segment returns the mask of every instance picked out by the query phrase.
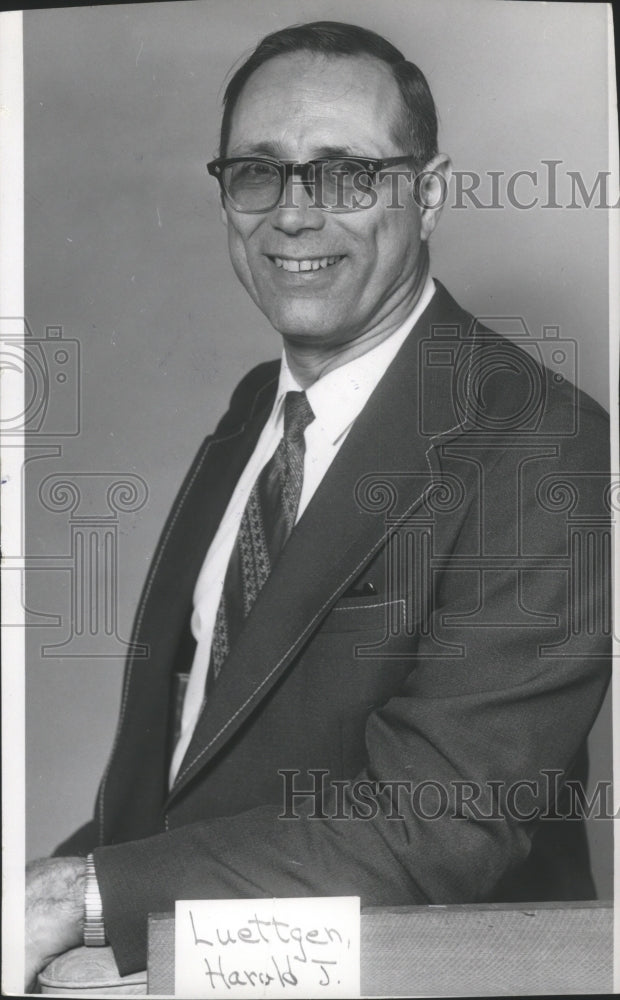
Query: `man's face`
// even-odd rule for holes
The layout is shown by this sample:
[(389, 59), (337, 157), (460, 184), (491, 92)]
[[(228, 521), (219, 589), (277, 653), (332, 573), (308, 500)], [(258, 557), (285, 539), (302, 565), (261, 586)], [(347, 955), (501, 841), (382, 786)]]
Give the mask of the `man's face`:
[[(275, 328), (291, 342), (330, 348), (400, 325), (409, 311), (419, 276), (416, 267), (422, 241), (428, 234), (408, 186), (402, 185), (401, 208), (388, 207), (393, 200), (389, 179), (376, 187), (377, 201), (373, 207), (345, 213), (328, 212), (312, 205), (312, 196), (297, 183), (286, 199), (287, 205), (260, 215), (243, 214), (225, 204), (230, 254), (237, 276)], [(313, 53), (300, 52), (276, 57), (259, 68), (246, 83), (234, 112), (227, 156), (255, 155), (302, 162), (330, 154), (387, 158), (411, 151), (400, 147), (393, 134), (401, 107), (399, 91), (388, 67), (371, 57), (324, 57)], [(286, 270), (286, 262), (325, 259), (336, 261), (317, 270)]]

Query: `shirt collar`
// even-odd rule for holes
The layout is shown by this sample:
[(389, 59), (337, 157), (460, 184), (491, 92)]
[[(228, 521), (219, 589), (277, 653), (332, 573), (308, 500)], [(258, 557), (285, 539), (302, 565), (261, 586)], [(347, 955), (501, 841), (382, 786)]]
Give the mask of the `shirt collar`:
[[(333, 445), (359, 414), (420, 316), (431, 300), (435, 291), (434, 282), (429, 275), (414, 308), (400, 327), (385, 340), (361, 356), (334, 369), (319, 379), (305, 391), (315, 417), (315, 424)], [(273, 414), (277, 422), (281, 418), (284, 397), (288, 391), (303, 391), (289, 368), (285, 352), (283, 350), (278, 389)]]

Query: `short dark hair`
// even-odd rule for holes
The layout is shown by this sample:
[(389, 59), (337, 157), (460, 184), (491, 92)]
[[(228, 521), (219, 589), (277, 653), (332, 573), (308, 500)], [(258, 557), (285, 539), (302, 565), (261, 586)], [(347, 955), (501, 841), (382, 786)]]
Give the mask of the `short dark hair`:
[(396, 138), (404, 147), (404, 151), (414, 153), (417, 169), (421, 168), (437, 154), (437, 116), (433, 97), (424, 75), (416, 65), (406, 60), (403, 54), (386, 39), (374, 32), (358, 26), (340, 22), (320, 21), (311, 23), (291, 26), (267, 35), (234, 74), (227, 85), (223, 100), (224, 107), (220, 137), (220, 156), (226, 155), (234, 110), (246, 82), (259, 67), (276, 56), (299, 51), (305, 51), (334, 56), (370, 55), (389, 65), (402, 97), (403, 109), (401, 118), (396, 127)]

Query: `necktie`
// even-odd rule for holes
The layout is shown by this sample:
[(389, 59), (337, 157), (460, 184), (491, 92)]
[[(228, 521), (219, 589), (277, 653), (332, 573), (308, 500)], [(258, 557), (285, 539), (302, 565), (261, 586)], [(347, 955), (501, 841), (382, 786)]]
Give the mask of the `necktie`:
[(259, 474), (248, 499), (226, 573), (222, 595), (216, 616), (207, 681), (207, 696), (218, 677), (239, 633), (294, 526), (302, 488), (305, 446), (304, 431), (315, 418), (305, 392), (291, 392), (286, 393), (284, 408), (284, 430), (283, 435), (272, 457)]

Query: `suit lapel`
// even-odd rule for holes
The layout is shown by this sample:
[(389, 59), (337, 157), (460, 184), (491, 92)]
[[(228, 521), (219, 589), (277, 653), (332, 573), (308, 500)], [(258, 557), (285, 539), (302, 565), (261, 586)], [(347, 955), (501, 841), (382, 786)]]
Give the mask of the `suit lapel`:
[[(454, 310), (460, 319), (464, 315), (440, 287), (361, 413), (292, 534), (272, 574), (262, 590), (200, 718), (170, 797), (174, 797), (228, 740), (275, 683), (333, 605), (386, 540), (386, 504), (373, 504), (369, 494), (364, 500), (365, 486), (385, 484), (383, 496), (389, 495), (390, 484), (401, 471), (409, 474), (398, 479), (397, 509), (390, 509), (390, 518), (404, 514), (421, 502), (432, 476), (426, 455), (431, 441), (420, 431), (418, 361), (421, 341), (429, 336), (431, 327), (449, 321)], [(449, 427), (452, 412), (443, 413)]]
[(193, 590), (205, 556), (220, 523), (237, 482), (254, 449), (272, 406), (277, 380), (277, 374), (256, 396), (251, 412), (245, 421), (233, 427), (226, 427), (206, 441), (196, 459), (174, 505), (154, 556), (150, 579), (145, 588), (144, 614), (139, 638), (148, 643), (152, 634), (159, 636), (162, 611), (166, 614), (167, 631), (175, 633), (178, 622), (184, 622), (191, 607)]

